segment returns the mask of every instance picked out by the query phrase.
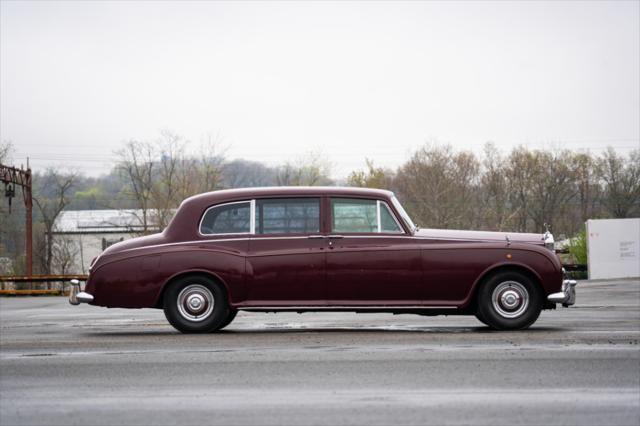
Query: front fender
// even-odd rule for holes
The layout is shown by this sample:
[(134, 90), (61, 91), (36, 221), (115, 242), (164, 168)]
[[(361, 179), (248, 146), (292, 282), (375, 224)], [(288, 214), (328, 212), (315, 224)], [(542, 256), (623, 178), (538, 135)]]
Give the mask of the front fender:
[(466, 308), (473, 302), (476, 293), (479, 287), (486, 278), (492, 274), (500, 271), (509, 270), (517, 270), (529, 274), (542, 288), (545, 296), (557, 291), (557, 288), (561, 288), (562, 284), (562, 273), (555, 270), (537, 270), (525, 263), (519, 262), (504, 261), (498, 262), (489, 266), (477, 276), (467, 296), (460, 305), (460, 308)]
[(545, 294), (559, 291), (562, 284), (562, 272), (559, 261), (554, 262), (552, 258), (545, 252), (546, 248), (521, 244), (513, 244), (509, 246), (493, 243), (482, 244), (474, 243), (449, 243), (447, 244), (431, 244), (422, 250), (423, 273), (425, 286), (426, 301), (430, 304), (463, 308), (468, 306), (472, 299), (477, 287), (488, 274), (500, 268), (517, 268), (529, 274), (542, 285)]

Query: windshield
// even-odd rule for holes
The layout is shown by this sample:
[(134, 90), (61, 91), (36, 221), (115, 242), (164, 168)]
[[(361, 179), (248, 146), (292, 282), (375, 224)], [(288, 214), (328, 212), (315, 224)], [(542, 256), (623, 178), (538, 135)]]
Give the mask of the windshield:
[(403, 207), (397, 198), (393, 194), (392, 199), (392, 203), (396, 209), (400, 214), (403, 220), (412, 232), (416, 230), (417, 227)]

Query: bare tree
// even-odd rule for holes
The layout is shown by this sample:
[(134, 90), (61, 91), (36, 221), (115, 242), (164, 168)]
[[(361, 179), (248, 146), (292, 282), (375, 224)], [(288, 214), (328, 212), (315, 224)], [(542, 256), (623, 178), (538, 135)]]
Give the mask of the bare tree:
[(454, 152), (451, 146), (434, 146), (421, 147), (398, 171), (395, 183), (396, 188), (410, 211), (419, 223), (425, 226), (443, 228), (462, 227), (472, 221), (476, 183), (479, 172), (479, 162), (471, 152)]
[(294, 163), (288, 162), (278, 168), (276, 174), (276, 181), (279, 186), (314, 186), (329, 185), (333, 183), (330, 177), (331, 171), (331, 166), (327, 159), (319, 152), (309, 152)]
[(571, 168), (571, 157), (569, 151), (548, 152), (534, 151), (535, 163), (535, 178), (530, 182), (532, 202), (528, 211), (533, 221), (533, 232), (543, 232), (546, 224), (554, 226), (560, 217), (564, 215), (570, 201), (576, 193), (574, 173)]
[(136, 202), (136, 207), (141, 211), (140, 218), (144, 235), (155, 229), (165, 229), (177, 208), (184, 199), (197, 193), (211, 191), (221, 187), (221, 171), (224, 158), (217, 150), (217, 140), (210, 138), (203, 144), (201, 156), (189, 155), (187, 151), (189, 141), (177, 134), (168, 130), (163, 130), (157, 140), (152, 143), (135, 141), (128, 142), (123, 149), (117, 152), (119, 157), (118, 168), (128, 183), (128, 193)]
[(536, 171), (535, 159), (532, 153), (522, 146), (512, 150), (507, 159), (507, 164), (505, 168), (505, 172), (509, 183), (509, 203), (512, 210), (510, 219), (514, 221), (515, 230), (519, 232), (526, 232), (528, 229), (528, 210), (531, 202), (530, 191), (530, 184), (535, 177)]
[(190, 180), (183, 177), (190, 172), (193, 168), (186, 162), (193, 163), (185, 158), (185, 153), (188, 142), (178, 135), (167, 130), (163, 130), (161, 136), (155, 146), (155, 150), (159, 158), (157, 162), (156, 171), (157, 175), (151, 175), (154, 179), (151, 183), (151, 195), (155, 209), (157, 225), (162, 229), (166, 227), (175, 209), (180, 202), (179, 197), (184, 196), (185, 190), (184, 186), (189, 185)]
[(504, 165), (504, 159), (502, 155), (492, 143), (486, 143), (484, 149), (484, 157), (482, 163), (482, 175), (480, 179), (479, 192), (480, 204), (481, 226), (490, 229), (502, 230), (508, 227), (514, 214), (509, 202), (509, 181), (507, 177)]
[(253, 161), (243, 160), (236, 159), (221, 165), (221, 186), (231, 188), (249, 187), (270, 186), (276, 184), (276, 171), (272, 168), (267, 166), (262, 163)]
[(278, 186), (290, 186), (299, 185), (300, 179), (301, 170), (289, 162), (288, 162), (281, 166), (277, 168), (276, 181)]
[(69, 236), (62, 234), (56, 236), (53, 246), (53, 260), (54, 270), (61, 274), (66, 274), (79, 271), (73, 271), (73, 268), (76, 264), (76, 260), (79, 254), (80, 250), (79, 248)]
[(571, 157), (571, 162), (570, 166), (574, 176), (575, 188), (575, 205), (579, 208), (571, 210), (565, 219), (568, 222), (564, 224), (568, 228), (568, 233), (572, 235), (579, 231), (583, 228), (584, 223), (587, 219), (595, 217), (598, 213), (601, 196), (601, 185), (598, 177), (596, 163), (593, 157), (588, 153), (574, 153)]
[(2, 164), (10, 160), (12, 152), (13, 152), (13, 144), (9, 141), (3, 141), (1, 142), (0, 143), (0, 164)]
[(612, 215), (617, 218), (623, 218), (630, 217), (640, 210), (640, 150), (633, 150), (627, 159), (619, 155), (610, 146), (598, 161), (598, 172), (604, 183), (605, 196), (603, 200), (605, 206)]
[(154, 165), (154, 153), (153, 146), (149, 143), (132, 140), (126, 143), (124, 147), (116, 152), (119, 159), (116, 167), (128, 185), (124, 192), (135, 200), (137, 208), (141, 211), (140, 221), (143, 229), (143, 234), (148, 234), (150, 227), (150, 219), (149, 215), (151, 207), (151, 202), (153, 194), (154, 174), (155, 170)]
[(44, 270), (45, 274), (50, 274), (52, 270), (53, 250), (53, 244), (52, 233), (54, 229), (56, 219), (64, 208), (71, 202), (71, 192), (73, 188), (74, 182), (78, 176), (77, 172), (72, 172), (62, 173), (52, 168), (48, 168), (45, 174), (34, 179), (35, 192), (33, 199), (42, 217), (46, 236), (46, 248)]
[(223, 176), (226, 148), (222, 146), (222, 141), (219, 135), (214, 136), (209, 135), (201, 145), (200, 150), (200, 155), (196, 164), (197, 176), (195, 180), (198, 184), (194, 193), (213, 191), (222, 187)]

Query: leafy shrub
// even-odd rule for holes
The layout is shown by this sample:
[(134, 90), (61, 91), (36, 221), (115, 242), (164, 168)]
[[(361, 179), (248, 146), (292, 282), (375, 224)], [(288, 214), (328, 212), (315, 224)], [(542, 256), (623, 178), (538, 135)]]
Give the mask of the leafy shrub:
[(587, 264), (587, 246), (586, 231), (583, 230), (574, 237), (570, 239), (569, 252), (572, 256), (576, 264)]

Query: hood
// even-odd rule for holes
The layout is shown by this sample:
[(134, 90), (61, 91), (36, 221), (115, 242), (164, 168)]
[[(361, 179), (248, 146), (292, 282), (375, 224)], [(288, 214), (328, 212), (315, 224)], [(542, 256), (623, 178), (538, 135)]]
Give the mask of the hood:
[(545, 245), (545, 237), (543, 234), (529, 233), (503, 232), (479, 231), (458, 230), (436, 229), (420, 229), (415, 234), (416, 237), (445, 240), (454, 240), (492, 242), (505, 242), (508, 236), (509, 241), (514, 242), (526, 243), (540, 245)]

